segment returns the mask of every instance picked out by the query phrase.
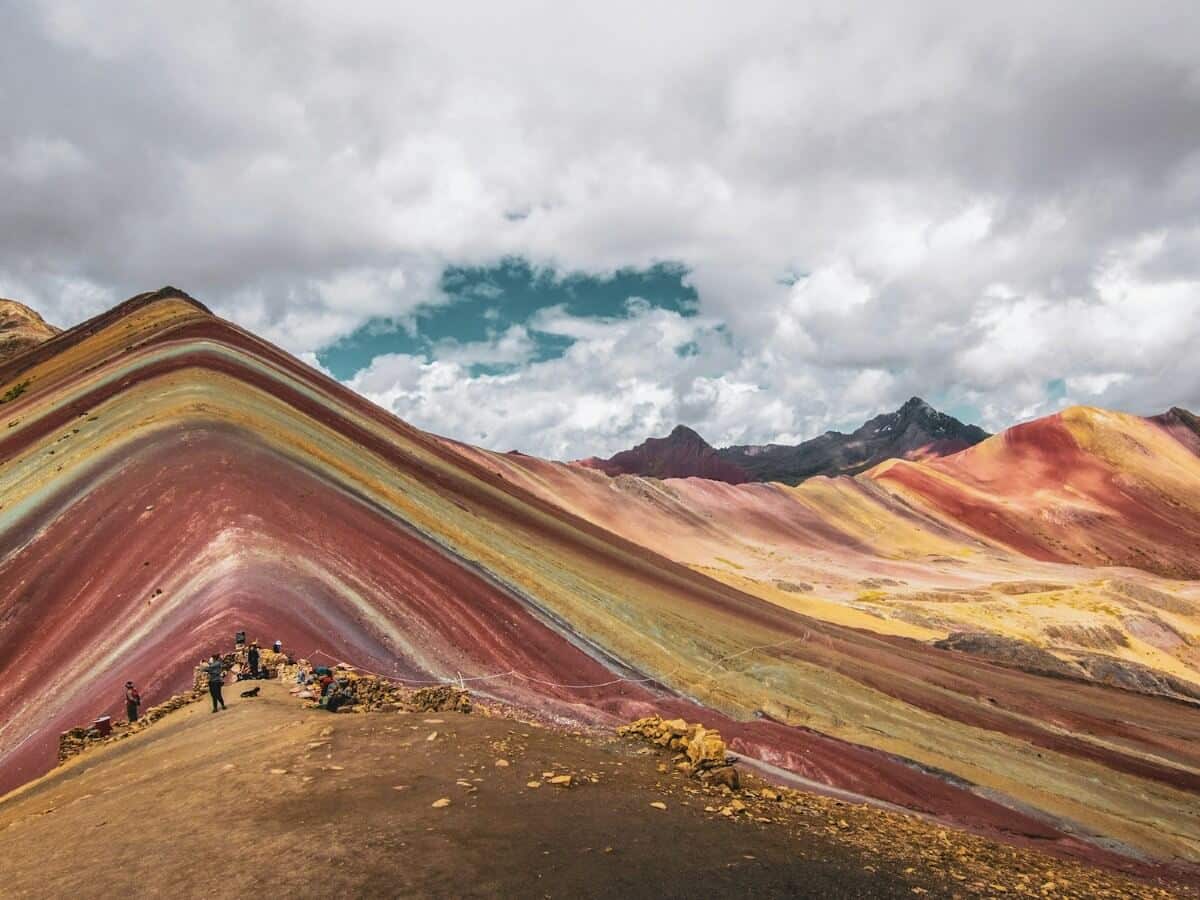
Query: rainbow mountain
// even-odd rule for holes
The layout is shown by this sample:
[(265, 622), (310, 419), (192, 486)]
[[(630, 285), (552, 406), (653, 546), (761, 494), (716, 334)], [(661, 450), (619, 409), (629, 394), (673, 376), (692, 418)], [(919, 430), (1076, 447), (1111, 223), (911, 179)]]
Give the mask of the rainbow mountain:
[(814, 477), (798, 485), (611, 476), (585, 467), (481, 450), (419, 431), (171, 287), (133, 298), (0, 364), (0, 648), (0, 791), (48, 770), (60, 732), (119, 706), (123, 681), (136, 680), (151, 703), (189, 685), (199, 657), (228, 646), (236, 630), (412, 682), (454, 681), (553, 722), (611, 725), (654, 712), (717, 726), (744, 759), (802, 785), (900, 808), (1008, 841), (1120, 866), (1200, 872), (1200, 465), (1193, 422), (1179, 411), (1153, 420), (1081, 407), (1011, 429), (946, 458), (887, 461), (855, 477)]

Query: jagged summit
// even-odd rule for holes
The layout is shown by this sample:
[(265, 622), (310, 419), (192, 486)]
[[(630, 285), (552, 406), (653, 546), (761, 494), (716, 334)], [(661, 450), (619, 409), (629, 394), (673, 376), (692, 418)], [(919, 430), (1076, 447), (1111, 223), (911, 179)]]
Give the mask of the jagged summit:
[(748, 481), (775, 481), (794, 484), (817, 475), (858, 474), (889, 458), (921, 458), (941, 456), (960, 451), (990, 436), (978, 426), (966, 424), (938, 410), (916, 395), (894, 412), (877, 415), (851, 434), (833, 431), (797, 445), (771, 444), (734, 446), (715, 450), (695, 431), (680, 424), (665, 438), (653, 439), (605, 460), (590, 459), (582, 463), (610, 474), (634, 474), (655, 477), (705, 477), (736, 484)]
[(678, 444), (701, 444), (705, 446), (709, 446), (699, 433), (685, 425), (679, 423), (670, 433), (666, 439)]
[(582, 465), (599, 469), (610, 475), (633, 474), (662, 478), (675, 477), (698, 477), (738, 484), (752, 480), (748, 474), (738, 466), (727, 461), (696, 431), (680, 423), (664, 438), (650, 438), (632, 449), (618, 453), (606, 460), (594, 458), (581, 461)]

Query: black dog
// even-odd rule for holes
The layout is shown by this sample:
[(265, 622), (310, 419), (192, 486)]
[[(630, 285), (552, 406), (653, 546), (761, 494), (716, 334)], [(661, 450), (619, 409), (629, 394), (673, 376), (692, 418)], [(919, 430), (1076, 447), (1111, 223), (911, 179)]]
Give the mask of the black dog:
[(257, 687), (241, 692), (240, 695), (243, 698), (250, 698), (257, 697), (260, 691), (260, 687)]

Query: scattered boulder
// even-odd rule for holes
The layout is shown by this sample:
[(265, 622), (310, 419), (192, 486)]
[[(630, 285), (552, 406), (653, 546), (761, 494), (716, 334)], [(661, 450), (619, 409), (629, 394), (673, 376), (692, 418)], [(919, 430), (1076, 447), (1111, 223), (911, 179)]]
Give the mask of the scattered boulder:
[(723, 786), (732, 791), (740, 790), (740, 777), (737, 769), (733, 765), (729, 765), (707, 770), (699, 776), (705, 783), (716, 786)]
[(449, 712), (470, 713), (472, 708), (471, 698), (468, 691), (449, 685), (423, 688), (415, 691), (406, 699), (412, 711), (427, 712)]
[[(686, 775), (718, 784), (728, 784), (733, 791), (738, 788), (740, 780), (732, 764), (735, 760), (726, 754), (726, 745), (718, 731), (707, 728), (699, 723), (688, 723), (682, 719), (665, 720), (656, 715), (637, 720), (617, 729), (619, 735), (639, 738), (678, 753), (676, 769)], [(659, 766), (662, 771), (667, 771), (666, 766)]]
[(786, 580), (774, 580), (774, 586), (780, 590), (791, 593), (810, 593), (815, 589), (812, 584), (805, 582), (794, 582)]
[(725, 751), (726, 746), (718, 731), (710, 731), (698, 725), (694, 734), (687, 744), (686, 752), (689, 760), (694, 768), (708, 768), (725, 765), (726, 755)]

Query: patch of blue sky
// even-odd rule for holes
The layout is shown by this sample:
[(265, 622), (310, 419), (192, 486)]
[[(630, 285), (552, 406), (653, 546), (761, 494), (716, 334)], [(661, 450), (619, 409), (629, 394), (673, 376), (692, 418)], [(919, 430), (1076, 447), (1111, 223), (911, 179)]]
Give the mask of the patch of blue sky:
[(967, 402), (951, 402), (941, 405), (933, 403), (934, 407), (947, 413), (965, 424), (979, 425), (983, 418), (982, 412), (977, 405)]
[(691, 317), (697, 313), (697, 294), (687, 281), (687, 270), (676, 264), (662, 263), (643, 269), (624, 269), (602, 276), (580, 273), (561, 274), (552, 269), (532, 267), (525, 259), (511, 258), (491, 266), (446, 268), (441, 278), (439, 295), (404, 317), (374, 319), (317, 354), (319, 362), (339, 379), (348, 379), (383, 354), (405, 354), (431, 361), (447, 350), (452, 355), (474, 345), (493, 344), (515, 327), (524, 328), (527, 336), (521, 361), (492, 359), (470, 362), (471, 374), (501, 374), (520, 365), (561, 357), (575, 341), (569, 334), (547, 332), (537, 327), (537, 313), (557, 306), (570, 316), (585, 319), (627, 318), (648, 305)]

